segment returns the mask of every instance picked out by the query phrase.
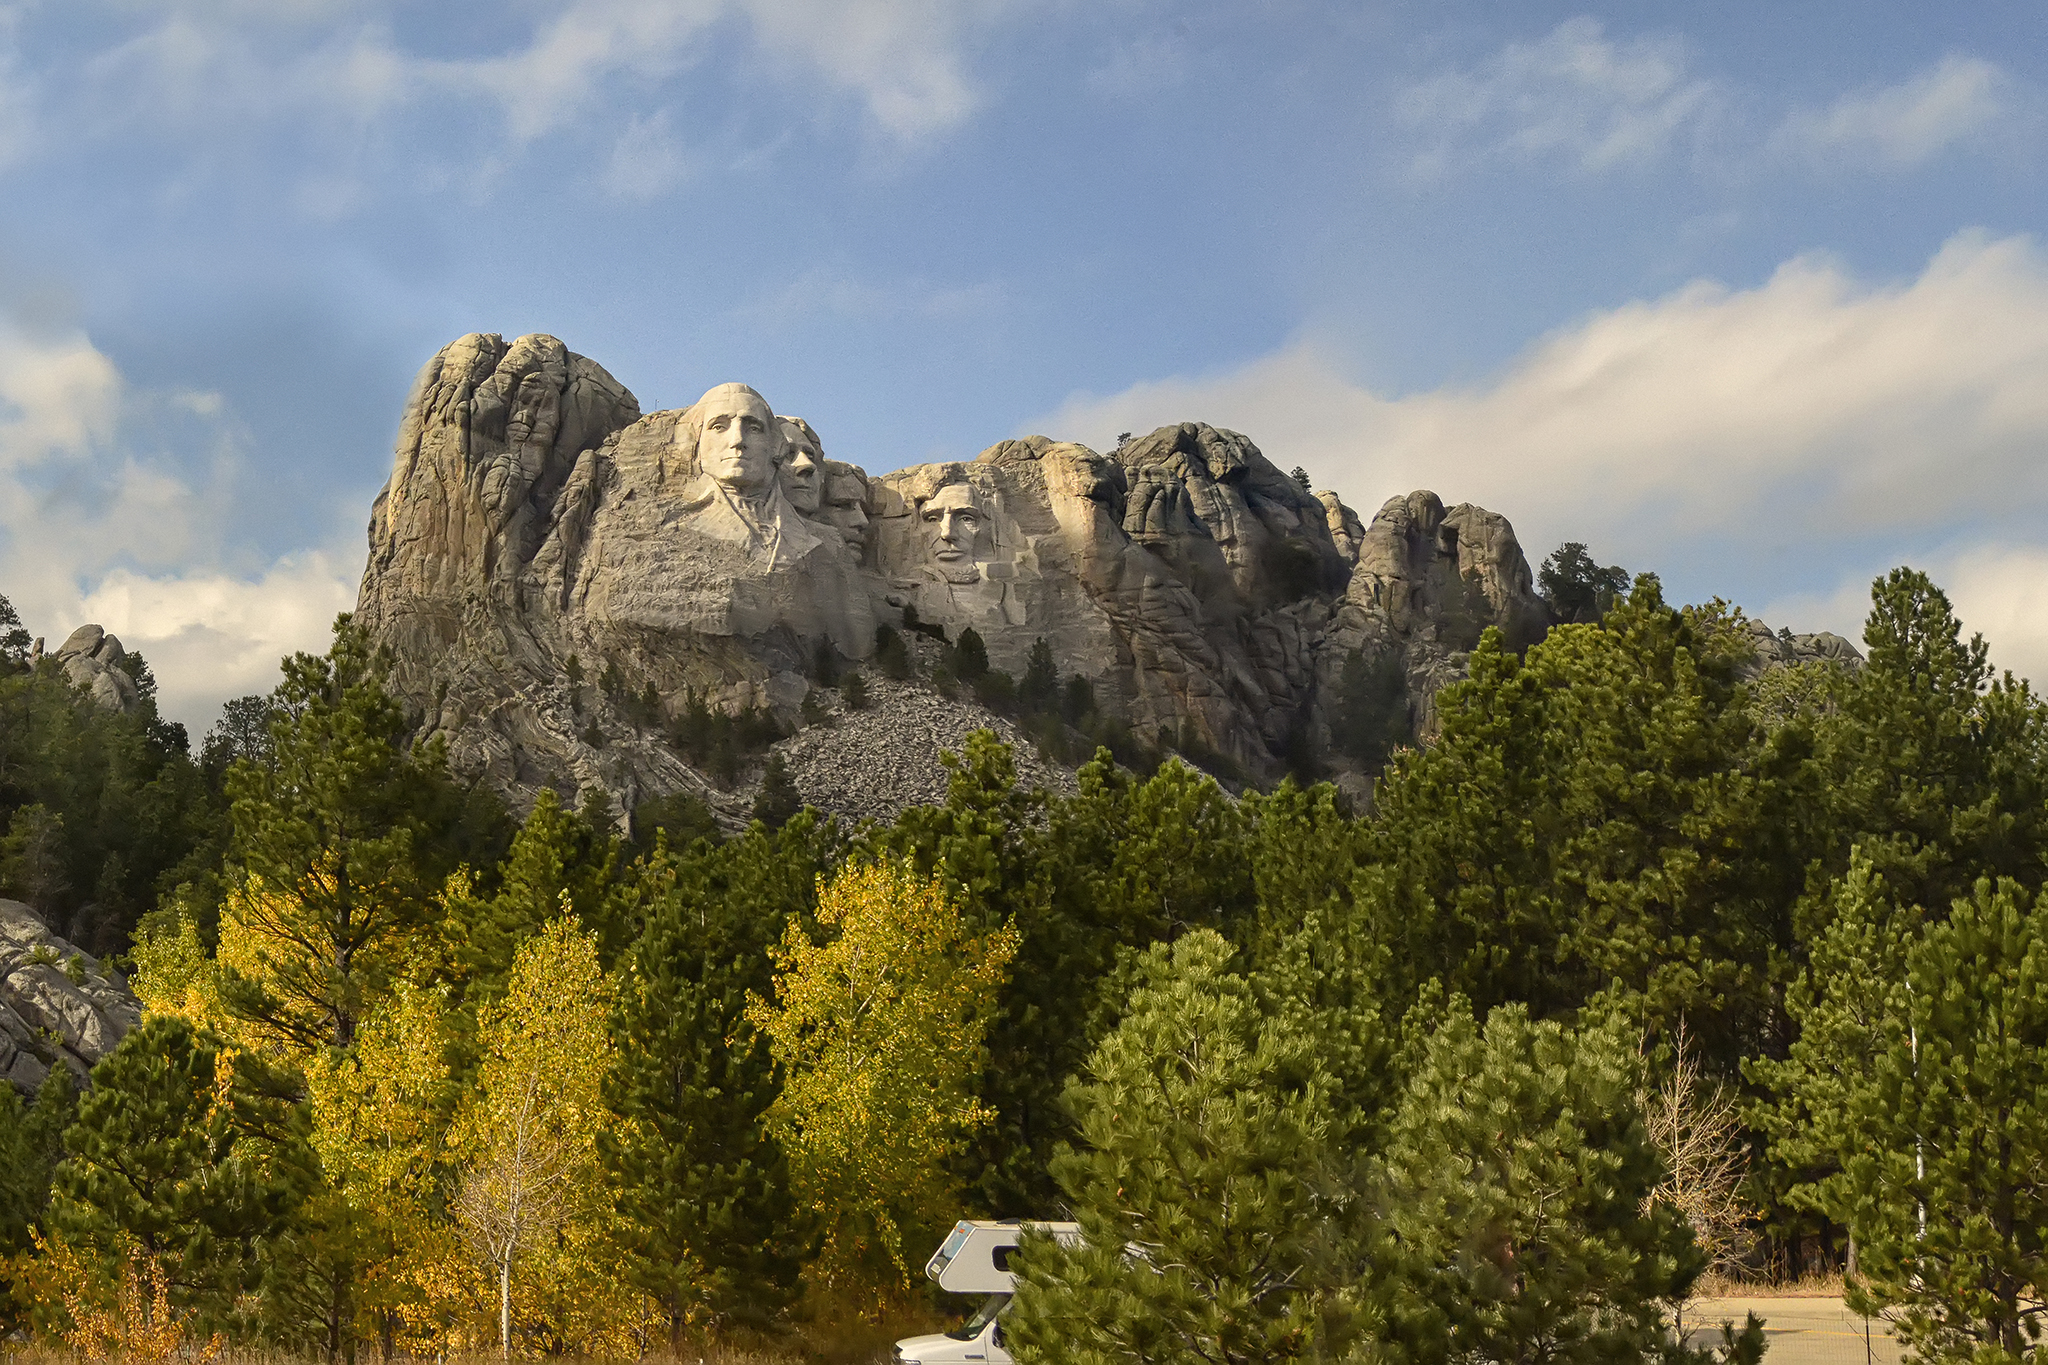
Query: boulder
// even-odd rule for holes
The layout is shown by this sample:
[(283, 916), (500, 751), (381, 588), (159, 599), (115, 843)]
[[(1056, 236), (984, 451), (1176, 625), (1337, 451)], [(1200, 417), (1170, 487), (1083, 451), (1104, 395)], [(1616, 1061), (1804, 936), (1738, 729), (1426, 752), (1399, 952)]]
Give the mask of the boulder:
[(133, 712), (140, 704), (140, 694), (129, 668), (127, 655), (118, 637), (106, 633), (98, 624), (87, 624), (76, 629), (54, 653), (53, 657), (66, 678), (73, 686), (86, 693), (103, 709), (115, 712)]
[(67, 1066), (83, 1082), (90, 1070), (141, 1022), (142, 1006), (124, 983), (101, 964), (49, 930), (29, 905), (0, 898), (0, 1077), (25, 1092), (32, 1092), (55, 1066)]

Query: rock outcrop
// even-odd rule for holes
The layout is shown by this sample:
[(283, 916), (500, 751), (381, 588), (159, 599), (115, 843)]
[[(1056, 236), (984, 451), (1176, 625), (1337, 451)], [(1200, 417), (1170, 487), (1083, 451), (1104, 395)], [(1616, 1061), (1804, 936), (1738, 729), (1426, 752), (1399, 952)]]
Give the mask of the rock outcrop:
[[(828, 458), (819, 434), (741, 385), (719, 385), (688, 409), (641, 414), (637, 399), (595, 364), (546, 336), (469, 335), (447, 347), (423, 369), (403, 416), (393, 474), (374, 509), (358, 618), (394, 656), (391, 684), (428, 734), (444, 736), (457, 771), (489, 779), (523, 805), (540, 786), (607, 789), (621, 808), (680, 790), (732, 807), (666, 740), (664, 729), (694, 695), (730, 712), (765, 706), (794, 722), (820, 649), (843, 667), (871, 659), (880, 627), (982, 637), (992, 666), (1020, 675), (1037, 640), (1046, 640), (1063, 676), (1085, 677), (1099, 706), (1147, 739), (1164, 732), (1215, 751), (1252, 776), (1269, 776), (1304, 745), (1328, 756), (1335, 680), (1354, 653), (1398, 653), (1416, 720), (1426, 727), (1434, 690), (1458, 676), (1484, 625), (1534, 639), (1548, 621), (1521, 548), (1504, 517), (1420, 492), (1389, 501), (1368, 524), (1331, 493), (1311, 493), (1274, 467), (1246, 436), (1194, 422), (1165, 427), (1107, 454), (1040, 436), (1000, 442), (972, 458), (873, 475)], [(936, 754), (901, 753), (896, 761), (936, 769)]]
[(89, 693), (96, 704), (108, 711), (131, 712), (140, 705), (140, 696), (128, 663), (128, 656), (118, 637), (106, 633), (98, 624), (88, 624), (78, 628), (58, 647), (53, 656), (67, 679), (75, 686)]
[(1824, 662), (1852, 670), (1860, 668), (1865, 661), (1860, 653), (1846, 638), (1831, 632), (1796, 634), (1785, 627), (1775, 631), (1763, 621), (1749, 620), (1745, 628), (1755, 647), (1754, 661), (1742, 670), (1743, 677), (1755, 678), (1770, 668), (1816, 662)]
[(141, 1021), (141, 1005), (119, 980), (106, 974), (102, 965), (50, 931), (27, 904), (0, 898), (0, 1077), (26, 1093), (35, 1090), (55, 1066), (67, 1066), (82, 1083), (90, 1068), (108, 1053)]

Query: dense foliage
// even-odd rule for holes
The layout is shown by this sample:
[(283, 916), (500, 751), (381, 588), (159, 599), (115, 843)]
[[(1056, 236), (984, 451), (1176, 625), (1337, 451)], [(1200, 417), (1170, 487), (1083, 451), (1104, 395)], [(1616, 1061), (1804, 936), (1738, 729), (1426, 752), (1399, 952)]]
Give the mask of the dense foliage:
[[(7, 873), (60, 916), (94, 885), (114, 936), (137, 924), (130, 960), (150, 1017), (95, 1073), (82, 1103), (59, 1081), (31, 1100), (0, 1093), (0, 1237), (16, 1320), (61, 1333), (141, 1255), (196, 1326), (340, 1357), (357, 1350), (635, 1353), (698, 1329), (915, 1302), (917, 1263), (955, 1217), (1074, 1217), (1083, 1241), (1028, 1240), (1007, 1339), (1023, 1360), (1696, 1360), (1671, 1323), (1709, 1259), (1759, 1277), (1842, 1267), (1853, 1241), (1855, 1303), (1893, 1311), (1923, 1358), (2018, 1362), (2037, 1352), (2044, 1312), (2043, 1092), (2048, 1070), (2048, 710), (2023, 682), (1997, 677), (1931, 582), (1903, 569), (1875, 584), (1866, 665), (1754, 669), (1739, 612), (1675, 607), (1569, 546), (1545, 570), (1562, 625), (1521, 650), (1487, 630), (1423, 737), (1408, 732), (1399, 672), (1362, 654), (1338, 678), (1339, 744), (1386, 767), (1364, 812), (1327, 784), (1232, 792), (1189, 763), (1096, 752), (1067, 797), (1018, 788), (1011, 752), (984, 732), (952, 756), (946, 801), (852, 830), (804, 811), (772, 780), (744, 833), (684, 797), (646, 803), (622, 826), (602, 801), (543, 795), (518, 828), (408, 736), (372, 653), (344, 618), (328, 655), (292, 659), (274, 696), (237, 703), (194, 764), (154, 718), (99, 715), (7, 643), (0, 781), (10, 816)], [(1044, 649), (1012, 680), (966, 631), (941, 645), (939, 682), (996, 699), (1056, 749), (1099, 722)], [(745, 746), (686, 697), (681, 724), (719, 753)], [(822, 653), (815, 671), (854, 705), (863, 690)], [(879, 672), (903, 674), (918, 656), (892, 631)], [(1718, 1354), (1753, 1362), (1763, 1338), (1731, 1330)], [(1710, 1231), (1691, 1172), (1714, 1172)]]
[(62, 935), (92, 953), (118, 950), (163, 890), (189, 875), (203, 876), (219, 858), (218, 831), (225, 800), (217, 778), (192, 761), (184, 728), (157, 716), (154, 680), (141, 656), (130, 654), (124, 666), (135, 676), (141, 705), (128, 715), (105, 712), (69, 683), (53, 657), (32, 658), (33, 643), (8, 599), (0, 595), (0, 894), (29, 903)]

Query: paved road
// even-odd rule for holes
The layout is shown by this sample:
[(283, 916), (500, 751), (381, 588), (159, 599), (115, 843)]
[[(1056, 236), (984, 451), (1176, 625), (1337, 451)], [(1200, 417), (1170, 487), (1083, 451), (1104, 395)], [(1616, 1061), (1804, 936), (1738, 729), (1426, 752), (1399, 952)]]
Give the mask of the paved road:
[(1749, 1299), (1700, 1299), (1687, 1308), (1687, 1327), (1700, 1323), (1700, 1331), (1687, 1330), (1695, 1344), (1719, 1341), (1718, 1325), (1726, 1319), (1740, 1325), (1749, 1311), (1764, 1319), (1769, 1346), (1764, 1365), (1901, 1365), (1901, 1350), (1883, 1319), (1865, 1320), (1850, 1312), (1839, 1298), (1779, 1298)]

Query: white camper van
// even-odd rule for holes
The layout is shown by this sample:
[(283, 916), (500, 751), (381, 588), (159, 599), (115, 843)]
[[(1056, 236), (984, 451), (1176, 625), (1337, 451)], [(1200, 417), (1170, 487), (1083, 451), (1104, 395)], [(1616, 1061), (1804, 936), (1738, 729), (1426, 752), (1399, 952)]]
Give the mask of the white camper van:
[(958, 1222), (926, 1266), (926, 1274), (947, 1292), (985, 1295), (980, 1308), (960, 1327), (947, 1333), (903, 1339), (896, 1344), (895, 1359), (903, 1365), (1011, 1365), (1012, 1358), (1003, 1345), (999, 1320), (1015, 1290), (1015, 1274), (1007, 1263), (1027, 1227), (1048, 1231), (1066, 1245), (1080, 1241), (1079, 1224), (1069, 1222), (967, 1221)]

